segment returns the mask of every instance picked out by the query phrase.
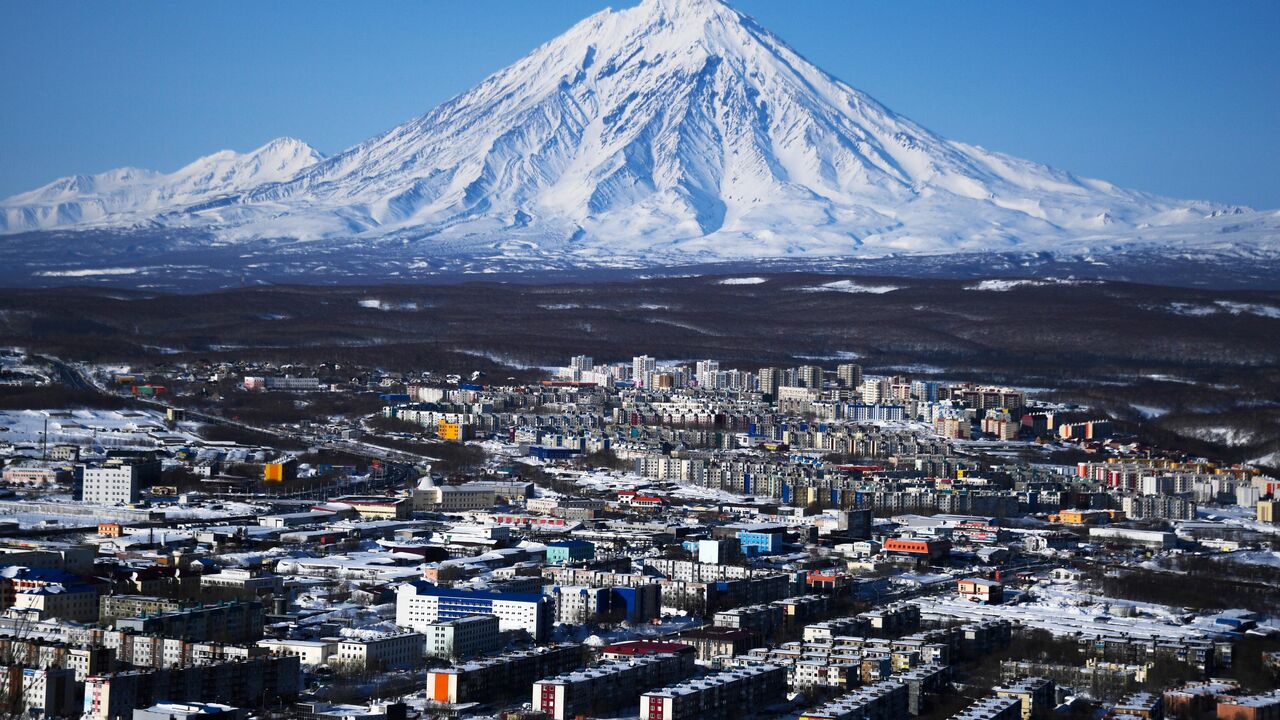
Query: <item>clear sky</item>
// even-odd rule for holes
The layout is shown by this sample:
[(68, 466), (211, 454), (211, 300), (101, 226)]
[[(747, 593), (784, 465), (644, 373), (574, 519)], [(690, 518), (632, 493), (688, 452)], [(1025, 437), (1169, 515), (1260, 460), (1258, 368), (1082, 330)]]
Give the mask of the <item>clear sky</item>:
[[(221, 0), (217, 2), (0, 0), (0, 198), (67, 174), (130, 165), (168, 171), (219, 149), (249, 150), (277, 136), (294, 135), (331, 154), (432, 108), (604, 6), (627, 7), (637, 0), (381, 0), (374, 2)], [(760, 20), (819, 66), (944, 136), (1047, 163), (1073, 172), (1171, 196), (1280, 208), (1280, 0), (1088, 0), (955, 2), (940, 0), (737, 0), (736, 6)]]

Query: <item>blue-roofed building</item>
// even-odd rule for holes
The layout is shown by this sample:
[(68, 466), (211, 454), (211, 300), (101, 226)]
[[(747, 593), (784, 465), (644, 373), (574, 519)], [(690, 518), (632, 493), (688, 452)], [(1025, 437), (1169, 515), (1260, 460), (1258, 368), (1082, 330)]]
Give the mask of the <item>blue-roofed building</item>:
[(413, 581), (397, 588), (396, 623), (401, 626), (425, 633), (429, 624), (477, 615), (493, 615), (498, 617), (500, 630), (525, 630), (539, 643), (549, 638), (554, 614), (554, 600), (539, 594), (496, 592), (465, 589), (442, 588), (425, 581)]

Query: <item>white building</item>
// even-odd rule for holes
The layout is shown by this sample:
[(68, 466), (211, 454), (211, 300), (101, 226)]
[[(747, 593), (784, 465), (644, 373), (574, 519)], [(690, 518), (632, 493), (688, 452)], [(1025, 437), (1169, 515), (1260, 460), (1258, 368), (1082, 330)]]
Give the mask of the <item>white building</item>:
[(434, 623), (425, 626), (424, 633), (426, 637), (426, 652), (427, 656), (450, 658), (466, 658), (491, 652), (499, 647), (500, 621), (495, 615), (475, 615), (458, 619)]
[(459, 512), (473, 510), (491, 510), (496, 502), (496, 493), (491, 487), (471, 487), (467, 485), (445, 486), (434, 485), (429, 478), (425, 478), (412, 493), (412, 505), (414, 511)]
[(98, 591), (90, 585), (70, 586), (55, 583), (28, 589), (15, 593), (12, 606), (15, 610), (22, 611), (26, 617), (41, 621), (53, 619), (69, 620), (79, 622), (96, 622), (98, 615)]
[(316, 640), (297, 640), (268, 638), (259, 641), (256, 646), (264, 648), (273, 655), (297, 656), (301, 665), (313, 667), (326, 664), (333, 655), (337, 652), (339, 640), (335, 638)]
[(259, 593), (266, 591), (270, 591), (278, 593), (283, 591), (283, 577), (273, 574), (265, 574), (246, 569), (234, 568), (227, 568), (221, 572), (202, 576), (200, 581), (202, 587), (232, 589), (242, 591)]
[(424, 654), (425, 637), (417, 631), (374, 638), (347, 638), (340, 641), (331, 662), (347, 668), (374, 672), (410, 668), (421, 664)]
[(88, 467), (83, 468), (82, 498), (84, 502), (111, 505), (119, 503), (128, 504), (135, 503), (141, 500), (138, 468), (134, 465), (122, 464), (118, 465), (92, 468)]
[(526, 631), (537, 641), (544, 641), (550, 634), (555, 602), (545, 596), (529, 593), (507, 593), (441, 588), (424, 581), (404, 583), (397, 590), (396, 625), (424, 633), (431, 624), (476, 615), (492, 614), (498, 617), (500, 629), (504, 631)]

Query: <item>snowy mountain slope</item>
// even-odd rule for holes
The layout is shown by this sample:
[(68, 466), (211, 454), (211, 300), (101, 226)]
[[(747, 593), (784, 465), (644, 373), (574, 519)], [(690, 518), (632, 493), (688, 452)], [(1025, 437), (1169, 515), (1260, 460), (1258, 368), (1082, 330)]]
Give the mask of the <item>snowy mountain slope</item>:
[[(425, 114), (333, 157), (266, 178), (214, 190), (211, 183), (179, 192), (106, 194), (45, 199), (50, 187), (4, 201), (4, 230), (146, 223), (155, 228), (191, 228), (223, 242), (302, 241), (380, 252), (409, 246), (420, 255), (489, 258), (572, 256), (584, 263), (676, 263), (763, 258), (1040, 250), (1086, 252), (1140, 243), (1213, 244), (1248, 242), (1275, 249), (1275, 216), (1206, 202), (1179, 201), (1125, 189), (940, 137), (818, 69), (756, 22), (717, 0), (646, 0), (630, 10), (599, 12), (472, 89)], [(124, 171), (128, 178), (101, 182), (150, 187), (156, 181)]]
[(62, 178), (35, 190), (0, 201), (0, 231), (14, 232), (91, 225), (128, 225), (151, 219), (159, 213), (292, 178), (301, 170), (323, 159), (323, 155), (303, 142), (292, 138), (279, 138), (251, 152), (242, 154), (226, 150), (199, 159), (172, 173), (167, 174), (135, 168), (122, 168), (93, 175), (76, 175)]

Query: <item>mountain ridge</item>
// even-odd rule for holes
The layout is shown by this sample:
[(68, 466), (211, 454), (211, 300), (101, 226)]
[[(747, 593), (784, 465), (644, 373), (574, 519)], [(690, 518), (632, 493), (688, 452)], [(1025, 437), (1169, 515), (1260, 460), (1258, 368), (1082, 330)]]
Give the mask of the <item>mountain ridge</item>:
[(1059, 250), (1168, 244), (1179, 249), (1243, 242), (1275, 249), (1276, 216), (1222, 203), (1165, 199), (941, 137), (818, 68), (754, 20), (718, 0), (646, 0), (633, 8), (597, 12), (474, 87), (419, 116), (329, 158), (318, 157), (256, 182), (252, 173), (171, 194), (150, 194), (135, 207), (115, 207), (93, 195), (80, 210), (74, 197), (60, 198), (57, 212), (33, 211), (29, 192), (0, 202), (0, 233), (45, 229), (142, 227), (198, 232), (231, 244), (275, 239), (386, 252), (408, 246), (416, 254), (499, 258), (571, 255), (585, 262), (706, 262), (757, 258)]

